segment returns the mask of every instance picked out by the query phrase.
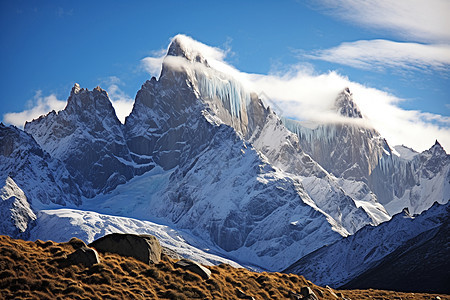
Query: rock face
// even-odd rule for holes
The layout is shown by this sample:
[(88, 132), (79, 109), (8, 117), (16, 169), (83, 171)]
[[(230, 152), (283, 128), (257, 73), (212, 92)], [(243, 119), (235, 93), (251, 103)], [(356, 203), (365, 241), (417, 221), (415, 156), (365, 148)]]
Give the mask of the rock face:
[(205, 280), (209, 279), (211, 276), (211, 271), (197, 263), (191, 260), (186, 259), (182, 259), (180, 260), (174, 264), (174, 267), (177, 267), (185, 269), (190, 271), (198, 275), (204, 279)]
[(318, 124), (306, 126), (299, 122), (288, 119), (282, 119), (287, 128), (299, 136), (300, 144), (301, 148), (307, 153), (325, 169), (336, 176), (351, 179), (367, 182), (372, 170), (377, 166), (380, 159), (385, 152), (389, 152), (390, 149), (387, 143), (376, 130), (363, 125), (364, 119), (361, 112), (355, 102), (349, 89), (345, 88), (336, 98), (334, 108), (342, 118), (347, 119), (347, 123), (325, 124)]
[(86, 247), (81, 247), (72, 253), (67, 256), (67, 259), (61, 262), (62, 265), (67, 265), (82, 264), (88, 267), (101, 262), (100, 261), (97, 252), (93, 249)]
[(13, 126), (6, 126), (0, 123), (0, 178), (4, 180), (9, 177), (22, 189), (30, 203), (38, 206), (52, 203), (62, 205), (71, 204), (80, 205), (81, 203), (79, 188), (63, 164), (58, 160), (53, 158), (37, 144), (32, 136)]
[(404, 207), (408, 207), (410, 214), (419, 214), (430, 207), (436, 201), (439, 203), (444, 204), (448, 202), (450, 198), (450, 155), (447, 154), (437, 140), (436, 142), (430, 149), (415, 155), (410, 159), (404, 159), (394, 156), (389, 160), (382, 160), (383, 167), (379, 168), (383, 172), (385, 180), (383, 181), (388, 183), (385, 187), (393, 186), (393, 200), (385, 204), (385, 208), (392, 213), (399, 213)]
[(101, 252), (106, 252), (115, 253), (120, 255), (133, 257), (147, 264), (155, 264), (160, 261), (162, 249), (156, 237), (149, 235), (122, 234), (114, 233), (105, 236), (91, 243), (89, 246), (94, 248)]
[(24, 238), (28, 238), (26, 231), (34, 220), (36, 220), (36, 215), (32, 210), (24, 193), (10, 177), (7, 177), (0, 191), (0, 232), (3, 234)]
[[(366, 226), (355, 234), (328, 246), (323, 247), (302, 258), (284, 271), (290, 273), (301, 274), (313, 281), (323, 285), (330, 285), (336, 288), (345, 285), (362, 274), (371, 274), (372, 270), (385, 270), (387, 273), (377, 272), (380, 282), (384, 282), (387, 289), (388, 275), (388, 262), (393, 263), (392, 257), (398, 257), (405, 255), (405, 259), (400, 264), (396, 274), (402, 279), (415, 277), (414, 281), (422, 277), (429, 287), (433, 286), (432, 280), (428, 280), (426, 276), (434, 275), (436, 285), (440, 285), (448, 273), (447, 262), (442, 261), (448, 251), (443, 233), (448, 235), (448, 219), (450, 204), (440, 205), (436, 203), (428, 210), (417, 216), (413, 217), (407, 213), (402, 213), (395, 216), (389, 221), (376, 227)], [(354, 289), (357, 282), (363, 283), (368, 287), (368, 281), (355, 281)], [(417, 290), (425, 291), (427, 289), (420, 289), (420, 283)], [(431, 245), (436, 246), (435, 250), (431, 250)], [(436, 241), (444, 241), (439, 246)], [(418, 271), (422, 269), (424, 277)], [(431, 268), (432, 261), (440, 263), (434, 263)], [(408, 290), (412, 289), (410, 284)]]

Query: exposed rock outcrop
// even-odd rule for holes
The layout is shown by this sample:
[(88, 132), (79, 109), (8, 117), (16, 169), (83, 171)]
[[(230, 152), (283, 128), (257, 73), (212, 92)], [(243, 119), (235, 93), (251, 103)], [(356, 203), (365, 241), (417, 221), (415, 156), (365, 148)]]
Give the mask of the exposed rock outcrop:
[(194, 261), (186, 259), (182, 259), (177, 262), (173, 265), (176, 267), (182, 268), (190, 271), (200, 276), (205, 280), (210, 278), (211, 276), (211, 271)]
[(73, 253), (69, 254), (65, 260), (60, 260), (60, 265), (64, 266), (78, 264), (83, 264), (83, 265), (88, 267), (98, 263), (100, 263), (99, 257), (97, 253), (94, 249), (86, 247), (82, 247), (73, 252)]
[(149, 235), (144, 235), (124, 234), (114, 233), (105, 236), (89, 244), (89, 246), (94, 248), (101, 252), (106, 252), (115, 253), (120, 255), (133, 257), (147, 264), (155, 264), (160, 261), (162, 249), (160, 244), (156, 237)]

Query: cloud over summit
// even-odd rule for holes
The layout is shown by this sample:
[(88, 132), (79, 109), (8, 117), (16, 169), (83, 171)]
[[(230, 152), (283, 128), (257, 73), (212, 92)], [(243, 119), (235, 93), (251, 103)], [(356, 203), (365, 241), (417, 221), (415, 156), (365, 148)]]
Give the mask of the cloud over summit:
[[(412, 147), (417, 150), (422, 151), (429, 148), (437, 138), (446, 149), (450, 149), (450, 130), (447, 116), (414, 110), (405, 110), (398, 105), (405, 100), (397, 97), (391, 93), (366, 86), (360, 83), (352, 81), (335, 71), (319, 74), (308, 68), (298, 65), (291, 66), (288, 72), (272, 74), (257, 74), (241, 72), (227, 62), (226, 57), (228, 50), (223, 50), (205, 45), (186, 37), (189, 42), (188, 47), (200, 47), (211, 66), (235, 78), (245, 85), (249, 92), (264, 93), (278, 109), (280, 113), (287, 117), (305, 121), (324, 122), (332, 122), (343, 121), (330, 111), (336, 97), (345, 87), (349, 87), (353, 94), (355, 102), (359, 105), (368, 122), (386, 138), (391, 145), (404, 144)], [(177, 61), (181, 65), (183, 61), (177, 60), (170, 60), (174, 68)], [(144, 59), (140, 62), (145, 65), (149, 60)], [(440, 66), (438, 61), (436, 67)]]

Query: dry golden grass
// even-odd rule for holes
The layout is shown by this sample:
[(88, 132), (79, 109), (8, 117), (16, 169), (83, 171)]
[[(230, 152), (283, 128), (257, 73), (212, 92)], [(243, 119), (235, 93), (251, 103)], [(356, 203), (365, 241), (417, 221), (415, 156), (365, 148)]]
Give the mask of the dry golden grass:
[[(329, 290), (315, 285), (301, 276), (278, 273), (257, 273), (223, 264), (218, 266), (208, 267), (213, 274), (209, 280), (202, 280), (200, 276), (185, 270), (173, 267), (175, 261), (165, 255), (159, 264), (149, 266), (135, 259), (112, 254), (100, 254), (101, 263), (88, 267), (77, 265), (61, 268), (58, 263), (58, 259), (74, 251), (75, 244), (36, 241), (32, 242), (12, 239), (6, 236), (0, 236), (0, 299), (197, 299), (238, 299), (237, 288), (257, 299), (290, 299), (290, 292), (300, 293), (302, 287), (309, 285), (320, 299), (336, 299)], [(334, 291), (337, 295), (352, 299), (433, 299), (438, 295), (402, 293), (374, 290), (356, 290), (352, 291)], [(440, 295), (441, 299), (449, 299), (444, 295)]]

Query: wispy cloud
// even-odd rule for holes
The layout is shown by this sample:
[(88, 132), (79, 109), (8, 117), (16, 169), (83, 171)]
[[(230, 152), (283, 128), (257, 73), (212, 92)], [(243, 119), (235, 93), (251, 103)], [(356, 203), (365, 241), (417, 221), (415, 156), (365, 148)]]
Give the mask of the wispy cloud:
[(35, 94), (34, 98), (28, 101), (28, 108), (21, 112), (17, 112), (7, 113), (3, 115), (3, 122), (14, 125), (18, 127), (23, 128), (26, 121), (30, 121), (53, 110), (58, 111), (63, 110), (66, 104), (66, 101), (60, 100), (53, 94), (46, 96), (42, 96), (42, 91), (38, 90)]
[(387, 68), (396, 69), (402, 72), (406, 70), (415, 71), (421, 71), (436, 70), (448, 72), (450, 63), (450, 14), (450, 0), (400, 0), (396, 1), (384, 0), (369, 0), (365, 1), (351, 0), (319, 0), (311, 3), (313, 7), (330, 16), (361, 26), (374, 29), (382, 36), (387, 34), (407, 42), (395, 42), (387, 39), (363, 40), (342, 43), (334, 48), (314, 51), (303, 56), (313, 59), (317, 59), (364, 69), (377, 70), (383, 70)]
[[(232, 66), (225, 62), (225, 59), (229, 54), (234, 55), (231, 51), (231, 40), (229, 37), (224, 45), (225, 49), (209, 46), (202, 43), (182, 34), (179, 34), (171, 39), (179, 39), (188, 49), (194, 49), (204, 57), (207, 59), (209, 65), (215, 69), (227, 73), (231, 73), (238, 76), (239, 72)], [(170, 57), (166, 58), (167, 48), (152, 52), (151, 56), (146, 57), (141, 60), (141, 65), (143, 69), (153, 76), (158, 77), (160, 74), (163, 61), (167, 64), (172, 64), (172, 67), (182, 66), (180, 65), (184, 62), (175, 57)]]
[(426, 45), (417, 43), (405, 42), (395, 42), (387, 40), (361, 40), (356, 42), (344, 43), (331, 49), (319, 50), (303, 56), (313, 59), (317, 59), (364, 69), (372, 69), (399, 68), (409, 70), (418, 70), (423, 71), (431, 69), (441, 71), (448, 71), (450, 64), (450, 45)]
[(364, 26), (371, 28), (384, 30), (388, 31), (396, 36), (409, 40), (433, 43), (450, 43), (450, 20), (449, 16), (450, 8), (450, 1), (446, 0), (398, 0), (394, 1), (388, 0), (368, 0), (364, 1), (354, 0), (317, 0), (313, 5), (329, 15), (335, 17)]

